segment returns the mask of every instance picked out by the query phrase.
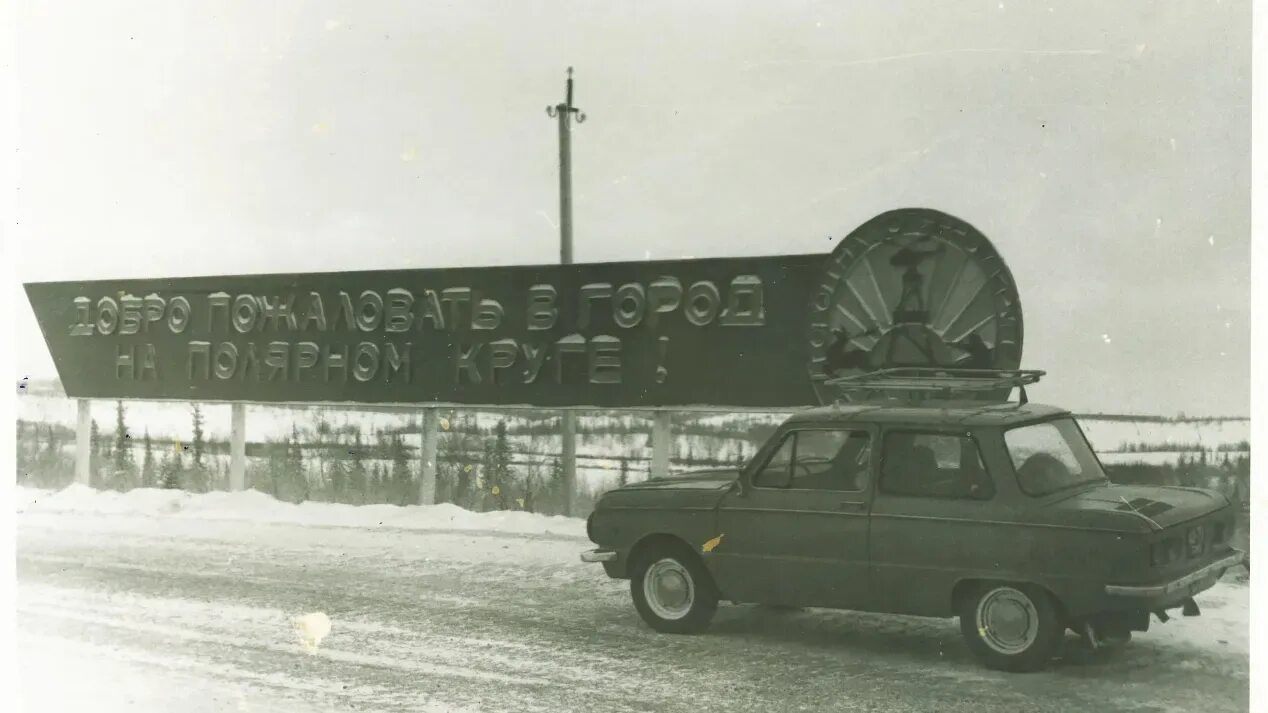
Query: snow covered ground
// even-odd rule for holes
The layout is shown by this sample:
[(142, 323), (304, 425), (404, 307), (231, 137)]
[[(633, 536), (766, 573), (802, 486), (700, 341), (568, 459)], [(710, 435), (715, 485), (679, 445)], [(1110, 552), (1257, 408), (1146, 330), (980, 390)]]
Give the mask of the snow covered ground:
[(451, 504), (424, 506), (362, 505), (358, 506), (310, 501), (298, 504), (279, 501), (259, 491), (191, 493), (185, 491), (144, 488), (125, 492), (99, 491), (80, 485), (72, 485), (60, 491), (48, 491), (17, 486), (15, 498), (19, 512), (27, 514), (114, 515), (197, 521), (218, 520), (372, 529), (435, 530), (460, 531), (472, 530), (493, 531), (509, 534), (585, 536), (585, 520), (556, 516), (545, 516), (519, 511), (472, 512)]
[[(1157, 626), (1118, 652), (1087, 655), (1071, 640), (1061, 660), (1045, 673), (1017, 676), (985, 671), (968, 655), (953, 621), (814, 610), (786, 614), (742, 606), (722, 607), (709, 633), (685, 638), (655, 634), (640, 622), (629, 603), (626, 583), (606, 579), (597, 566), (579, 563), (577, 553), (587, 547), (581, 521), (514, 513), (467, 513), (445, 506), (407, 508), (277, 504), (256, 493), (191, 495), (141, 491), (120, 495), (73, 488), (58, 494), (19, 489), (17, 544), (20, 697), (28, 711), (428, 711), (900, 711), (1247, 711), (1248, 702), (1248, 590), (1228, 581), (1199, 597), (1205, 615)], [(316, 612), (326, 614), (332, 628), (312, 653), (303, 643), (294, 618)]]

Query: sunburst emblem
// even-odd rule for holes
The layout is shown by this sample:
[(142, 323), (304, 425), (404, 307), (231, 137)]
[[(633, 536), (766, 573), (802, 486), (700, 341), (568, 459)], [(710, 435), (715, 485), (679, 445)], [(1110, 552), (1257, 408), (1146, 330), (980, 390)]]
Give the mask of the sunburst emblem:
[(831, 378), (891, 367), (910, 366), (1010, 369), (1019, 368), (1022, 348), (1022, 315), (1016, 288), (1007, 266), (984, 235), (965, 222), (944, 213), (926, 209), (903, 209), (884, 213), (859, 227), (837, 245), (812, 296), (810, 376), (821, 401), (828, 402), (840, 397), (838, 390), (825, 382)]

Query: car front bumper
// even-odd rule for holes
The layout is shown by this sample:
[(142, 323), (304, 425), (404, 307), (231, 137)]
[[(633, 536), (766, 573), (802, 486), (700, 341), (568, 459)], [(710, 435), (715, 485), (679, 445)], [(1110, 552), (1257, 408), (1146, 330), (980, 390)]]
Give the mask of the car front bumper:
[(1152, 585), (1105, 585), (1104, 590), (1108, 595), (1146, 599), (1171, 598), (1178, 595), (1184, 597), (1190, 596), (1211, 587), (1227, 569), (1241, 564), (1245, 558), (1245, 553), (1236, 550), (1232, 553), (1184, 576), (1168, 582)]
[(610, 562), (616, 559), (617, 555), (616, 551), (595, 549), (581, 553), (580, 558), (582, 562), (591, 563), (605, 563)]

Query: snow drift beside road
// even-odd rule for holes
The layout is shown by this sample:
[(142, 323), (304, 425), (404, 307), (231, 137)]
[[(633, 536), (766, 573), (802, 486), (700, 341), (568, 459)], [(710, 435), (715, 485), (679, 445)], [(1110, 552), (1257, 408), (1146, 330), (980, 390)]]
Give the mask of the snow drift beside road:
[(76, 513), (218, 520), (236, 520), (264, 523), (373, 529), (382, 528), (421, 530), (483, 530), (528, 535), (560, 535), (585, 538), (585, 521), (578, 518), (550, 516), (518, 511), (472, 512), (451, 504), (423, 506), (353, 505), (316, 502), (287, 503), (255, 490), (195, 494), (182, 491), (145, 488), (126, 492), (100, 491), (76, 483), (60, 491), (43, 490), (17, 486), (14, 492), (18, 513)]

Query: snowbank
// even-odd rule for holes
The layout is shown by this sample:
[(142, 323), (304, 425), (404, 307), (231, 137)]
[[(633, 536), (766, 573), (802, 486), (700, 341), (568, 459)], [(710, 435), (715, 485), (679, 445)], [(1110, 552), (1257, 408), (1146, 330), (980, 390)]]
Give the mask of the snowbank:
[(192, 493), (182, 491), (145, 488), (126, 492), (100, 491), (76, 483), (60, 491), (42, 490), (16, 486), (15, 495), (18, 513), (67, 513), (245, 521), (251, 522), (333, 527), (489, 531), (527, 535), (559, 535), (585, 538), (585, 520), (512, 511), (477, 513), (449, 504), (421, 506), (367, 505), (360, 506), (314, 502), (295, 504), (279, 501), (260, 491)]

